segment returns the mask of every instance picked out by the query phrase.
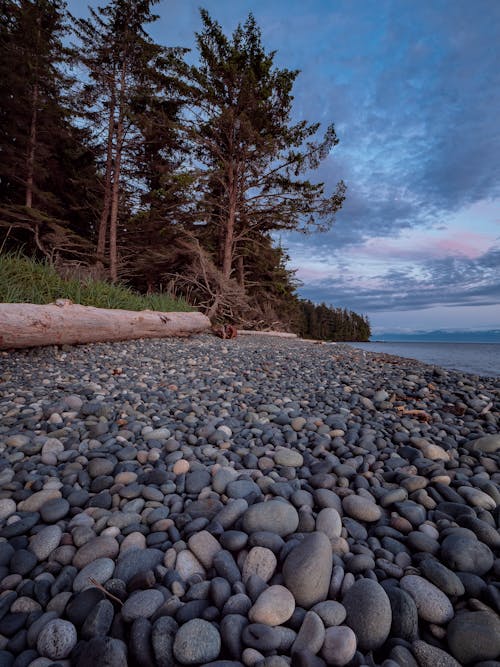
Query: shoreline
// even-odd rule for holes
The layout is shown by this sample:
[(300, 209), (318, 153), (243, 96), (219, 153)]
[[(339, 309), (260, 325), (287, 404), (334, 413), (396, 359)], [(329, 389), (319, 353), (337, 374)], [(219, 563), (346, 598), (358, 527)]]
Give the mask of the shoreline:
[(170, 663), (240, 667), (270, 667), (381, 664), (465, 664), (498, 659), (500, 652), (500, 590), (495, 583), (499, 576), (500, 392), (498, 380), (433, 366), (412, 359), (362, 351), (344, 342), (331, 345), (278, 337), (248, 336), (227, 341), (203, 335), (185, 339), (139, 340), (59, 348), (37, 348), (0, 353), (0, 631), (0, 657), (7, 662), (22, 654), (27, 666), (40, 657), (66, 665), (161, 665)]

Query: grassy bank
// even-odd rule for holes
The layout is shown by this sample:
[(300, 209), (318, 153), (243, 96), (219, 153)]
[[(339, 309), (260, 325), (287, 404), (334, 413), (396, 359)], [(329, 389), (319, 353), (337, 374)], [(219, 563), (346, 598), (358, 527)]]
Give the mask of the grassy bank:
[(49, 304), (60, 298), (70, 299), (75, 303), (103, 308), (122, 309), (137, 311), (147, 309), (159, 311), (189, 311), (194, 309), (184, 301), (175, 299), (166, 294), (160, 293), (141, 295), (124, 286), (111, 284), (103, 281), (68, 279), (62, 279), (50, 263), (31, 259), (17, 253), (0, 254), (0, 302), (9, 303), (22, 303)]

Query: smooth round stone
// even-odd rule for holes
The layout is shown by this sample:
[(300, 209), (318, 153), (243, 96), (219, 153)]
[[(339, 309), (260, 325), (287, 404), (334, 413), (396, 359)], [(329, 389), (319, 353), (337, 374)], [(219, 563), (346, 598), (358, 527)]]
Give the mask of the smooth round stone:
[(208, 470), (198, 469), (188, 473), (187, 472), (185, 485), (186, 493), (191, 494), (196, 494), (200, 493), (203, 488), (210, 485), (211, 481), (211, 476)]
[(435, 646), (420, 640), (416, 640), (412, 645), (412, 649), (414, 654), (417, 659), (419, 667), (462, 667), (460, 663), (455, 660), (450, 654)]
[(177, 624), (173, 618), (166, 616), (162, 616), (155, 621), (152, 630), (151, 639), (154, 656), (156, 660), (157, 667), (169, 667), (174, 663), (173, 652), (173, 646), (174, 638), (178, 628)]
[(420, 563), (419, 567), (422, 575), (444, 593), (450, 596), (461, 596), (466, 592), (463, 584), (457, 575), (438, 561), (433, 558), (426, 558)]
[(277, 563), (276, 557), (270, 549), (263, 547), (256, 546), (250, 550), (243, 564), (242, 573), (242, 578), (244, 582), (252, 575), (256, 575), (266, 582), (272, 577), (276, 569)]
[(185, 582), (194, 575), (198, 574), (204, 579), (206, 575), (205, 570), (203, 566), (192, 552), (188, 550), (183, 550), (178, 553), (175, 566), (175, 570)]
[(330, 538), (337, 538), (341, 536), (342, 528), (342, 520), (340, 514), (336, 509), (330, 507), (328, 508), (323, 508), (318, 514), (316, 518), (316, 531), (323, 532)]
[(250, 533), (261, 531), (268, 531), (273, 532), (282, 537), (286, 536), (296, 531), (299, 523), (299, 517), (297, 511), (294, 506), (286, 502), (275, 500), (268, 500), (270, 501), (257, 503), (249, 507), (243, 515), (242, 525), (245, 532)]
[(190, 462), (184, 459), (179, 459), (179, 460), (175, 462), (173, 467), (173, 471), (175, 475), (180, 475), (184, 474), (188, 472), (190, 468)]
[(329, 589), (333, 563), (332, 551), (330, 541), (323, 532), (314, 532), (307, 535), (287, 556), (283, 566), (283, 574), (286, 586), (293, 594), (298, 605), (306, 609), (327, 598)]
[(205, 529), (194, 534), (189, 538), (188, 543), (189, 548), (204, 567), (210, 569), (213, 565), (213, 560), (216, 554), (221, 550), (221, 546), (217, 540)]
[(357, 647), (357, 643), (356, 636), (351, 628), (346, 626), (339, 626), (326, 628), (324, 644), (321, 650), (321, 654), (328, 665), (342, 666), (348, 664), (354, 657)]
[(400, 587), (392, 586), (387, 586), (386, 591), (390, 601), (392, 613), (391, 636), (403, 639), (410, 642), (418, 637), (418, 611), (413, 597), (407, 592)]
[(136, 574), (153, 569), (162, 562), (165, 555), (162, 550), (149, 548), (147, 549), (134, 548), (127, 551), (119, 557), (115, 567), (114, 578), (123, 580), (127, 584)]
[(357, 554), (345, 561), (345, 566), (346, 570), (355, 574), (359, 574), (364, 572), (368, 570), (373, 570), (375, 567), (375, 562), (373, 558), (367, 554)]
[(46, 523), (54, 523), (65, 517), (69, 511), (70, 505), (68, 501), (64, 498), (57, 498), (44, 503), (40, 509), (40, 513), (42, 520)]
[(35, 555), (39, 561), (46, 560), (50, 555), (59, 545), (62, 535), (62, 529), (57, 525), (52, 525), (44, 528), (33, 536), (30, 540), (29, 548)]
[(2, 498), (0, 501), (0, 522), (6, 519), (10, 516), (15, 513), (16, 509), (16, 503), (12, 499), (8, 498)]
[(444, 539), (441, 545), (441, 557), (445, 564), (455, 571), (472, 573), (481, 576), (485, 574), (492, 568), (494, 561), (494, 557), (489, 547), (485, 544), (474, 538), (462, 535), (455, 534), (451, 534)]
[(492, 512), (496, 507), (496, 502), (491, 496), (477, 488), (471, 487), (463, 486), (458, 488), (458, 493), (467, 500), (467, 503), (471, 506), (482, 508)]
[(485, 453), (492, 453), (497, 452), (500, 448), (500, 434), (494, 434), (480, 437), (480, 438), (467, 442), (463, 446), (470, 451), (477, 451)]
[(389, 599), (384, 589), (376, 582), (370, 579), (359, 579), (352, 584), (345, 594), (342, 603), (347, 612), (346, 623), (355, 633), (360, 650), (364, 652), (379, 648), (386, 640), (390, 632), (392, 620), (392, 612)]
[(73, 582), (73, 589), (76, 593), (95, 585), (90, 581), (93, 579), (103, 585), (108, 579), (112, 578), (115, 567), (115, 564), (113, 560), (109, 558), (99, 558), (85, 566), (76, 576)]
[(128, 598), (122, 607), (121, 612), (123, 619), (127, 622), (131, 622), (140, 617), (148, 618), (152, 616), (155, 612), (164, 602), (164, 597), (161, 591), (154, 589), (149, 589), (136, 592)]
[(298, 432), (302, 430), (308, 421), (304, 418), (302, 417), (296, 417), (292, 419), (290, 423), (293, 430)]
[(326, 600), (326, 601), (318, 603), (312, 607), (312, 611), (318, 614), (326, 627), (336, 626), (340, 625), (344, 622), (347, 613), (344, 606), (339, 602), (332, 600)]
[(325, 638), (325, 628), (321, 619), (314, 611), (308, 611), (305, 616), (292, 647), (292, 653), (305, 650), (309, 651), (313, 654), (317, 654), (323, 645)]
[(43, 656), (55, 660), (67, 658), (77, 642), (77, 634), (75, 626), (67, 620), (55, 619), (46, 624), (39, 633), (37, 643), (37, 650)]
[(107, 635), (111, 627), (114, 616), (114, 607), (110, 600), (105, 599), (100, 601), (92, 610), (85, 620), (81, 630), (81, 634), (84, 639), (90, 639), (94, 637)]
[(347, 515), (356, 520), (367, 522), (375, 522), (379, 520), (382, 514), (380, 507), (370, 500), (362, 496), (350, 495), (344, 498), (342, 502), (342, 506)]
[(115, 467), (115, 463), (111, 460), (103, 458), (95, 458), (90, 460), (87, 467), (87, 471), (90, 476), (94, 478), (101, 476), (107, 476), (112, 474)]
[(219, 632), (210, 622), (197, 618), (189, 621), (180, 627), (175, 637), (173, 648), (173, 652), (177, 661), (185, 665), (190, 665), (209, 662), (216, 659), (220, 653), (221, 645), (221, 640)]
[(282, 639), (281, 635), (277, 632), (278, 628), (274, 628), (265, 624), (253, 623), (248, 625), (243, 629), (241, 637), (243, 642), (247, 647), (266, 652), (271, 651), (278, 648), (281, 644)]
[(95, 637), (83, 646), (76, 662), (75, 667), (88, 667), (93, 664), (96, 667), (123, 667), (128, 664), (127, 657), (127, 648), (124, 642), (107, 636), (105, 637)]
[[(120, 545), (120, 557), (127, 551), (133, 549), (146, 549), (146, 537), (141, 533), (135, 531), (128, 534), (123, 540)], [(110, 527), (114, 529), (114, 526)]]
[(220, 545), (224, 549), (231, 551), (239, 551), (243, 549), (247, 545), (248, 541), (248, 535), (242, 531), (233, 530), (229, 530), (224, 532), (220, 537)]
[(37, 565), (37, 558), (32, 552), (25, 549), (17, 549), (10, 560), (10, 571), (15, 574), (26, 575)]
[(33, 494), (26, 499), (20, 502), (18, 506), (18, 510), (26, 512), (38, 512), (47, 501), (57, 498), (61, 498), (62, 496), (61, 492), (56, 489), (44, 489)]
[(408, 497), (408, 492), (404, 487), (399, 487), (399, 488), (388, 490), (382, 497), (380, 501), (381, 506), (385, 508), (396, 502), (400, 502), (406, 500)]
[(401, 588), (409, 593), (413, 598), (417, 607), (419, 617), (428, 622), (438, 624), (444, 624), (450, 621), (454, 615), (454, 611), (453, 606), (447, 596), (433, 584), (421, 577), (416, 575), (408, 575), (403, 577), (400, 581)]
[(497, 659), (500, 655), (500, 620), (497, 614), (486, 611), (462, 611), (457, 614), (447, 627), (447, 640), (452, 654), (460, 663), (465, 664)]
[(81, 569), (97, 558), (114, 558), (118, 555), (119, 549), (119, 545), (114, 537), (99, 536), (89, 540), (78, 549), (73, 559), (73, 565), (79, 569)]
[(283, 586), (279, 585), (273, 585), (263, 591), (259, 596), (250, 610), (248, 616), (251, 622), (274, 626), (283, 624), (291, 618), (295, 609), (295, 600), (291, 592)]
[(274, 458), (276, 464), (282, 466), (297, 467), (301, 467), (303, 464), (303, 457), (300, 453), (292, 449), (280, 448), (275, 451)]

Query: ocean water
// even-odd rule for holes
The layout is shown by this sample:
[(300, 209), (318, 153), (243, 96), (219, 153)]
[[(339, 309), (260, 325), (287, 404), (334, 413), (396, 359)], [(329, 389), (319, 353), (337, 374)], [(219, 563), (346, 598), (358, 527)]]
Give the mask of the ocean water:
[(429, 364), (482, 376), (494, 377), (500, 377), (500, 344), (496, 343), (416, 342), (371, 342), (369, 343), (351, 343), (354, 347), (373, 352), (378, 352), (416, 359)]

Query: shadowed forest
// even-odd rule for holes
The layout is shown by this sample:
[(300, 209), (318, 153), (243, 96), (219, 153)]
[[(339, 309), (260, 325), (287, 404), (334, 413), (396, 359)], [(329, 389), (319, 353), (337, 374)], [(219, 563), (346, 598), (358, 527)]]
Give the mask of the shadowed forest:
[(251, 14), (228, 36), (206, 10), (200, 10), (201, 28), (196, 35), (196, 51), (156, 44), (147, 30), (157, 19), (154, 13), (155, 0), (113, 0), (89, 11), (88, 19), (72, 18), (62, 0), (0, 0), (0, 253), (20, 252), (44, 262), (64, 278), (124, 285), (140, 294), (166, 293), (199, 308), (215, 322), (231, 322), (247, 328), (282, 328), (312, 338), (339, 340), (368, 340), (371, 331), (367, 318), (346, 310), (312, 303), (298, 298), (298, 283), (279, 239), (288, 232), (319, 233), (330, 228), (345, 199), (346, 187), (341, 180), (331, 192), (313, 177), (319, 166), (331, 156), (338, 141), (333, 124), (322, 129), (319, 123), (293, 119), (293, 85), (300, 72), (276, 67), (274, 52), (264, 49), (259, 28)]

